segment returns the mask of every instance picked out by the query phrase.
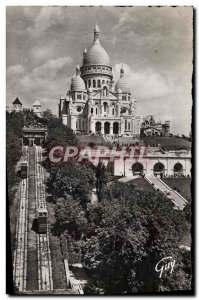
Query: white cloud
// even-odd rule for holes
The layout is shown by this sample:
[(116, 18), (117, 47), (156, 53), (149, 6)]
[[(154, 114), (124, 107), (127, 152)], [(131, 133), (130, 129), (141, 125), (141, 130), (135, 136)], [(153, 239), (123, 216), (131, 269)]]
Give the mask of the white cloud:
[[(56, 78), (57, 73), (67, 65), (72, 63), (73, 62), (72, 58), (68, 57), (60, 57), (56, 59), (50, 59), (48, 60), (44, 63), (39, 66), (35, 67), (32, 71), (28, 73), (19, 80), (22, 89), (26, 89), (35, 90), (46, 89), (49, 93), (49, 90), (52, 86), (52, 79), (55, 83), (58, 78)], [(45, 88), (48, 87), (47, 89)]]
[(163, 96), (171, 92), (171, 90), (173, 87), (171, 82), (166, 80), (167, 79), (160, 74), (151, 69), (145, 69), (141, 71), (137, 71), (135, 72), (126, 64), (119, 63), (114, 66), (114, 70), (113, 70), (115, 78), (119, 78), (120, 70), (122, 65), (124, 66), (124, 70), (126, 79), (128, 83), (131, 88), (132, 92), (135, 97), (144, 98), (155, 98)]
[(18, 64), (19, 65), (15, 65), (8, 67), (7, 72), (7, 77), (15, 76), (15, 75), (19, 74), (23, 74), (24, 70), (24, 67), (22, 65)]
[(160, 119), (162, 121), (171, 120), (171, 132), (176, 133), (184, 133), (188, 134), (190, 130), (191, 108), (192, 103), (191, 100), (191, 90), (187, 89), (187, 93), (185, 94), (178, 77), (176, 78), (170, 73), (164, 76), (156, 70), (156, 71), (149, 68), (134, 72), (129, 65), (122, 63), (114, 65), (113, 72), (116, 83), (119, 77), (121, 66), (123, 65), (126, 78), (128, 83), (131, 88), (133, 96), (134, 96), (138, 99), (137, 106), (137, 112), (141, 117), (145, 117), (146, 115), (151, 114), (155, 116), (156, 120)]
[[(56, 112), (60, 93), (65, 94), (69, 87), (70, 79), (69, 77), (63, 76), (63, 72), (64, 72), (67, 66), (71, 64), (73, 60), (69, 57), (60, 57), (56, 59), (50, 59), (41, 65), (36, 67), (32, 70), (30, 72), (26, 72), (16, 80), (16, 76), (12, 76), (13, 80), (9, 79), (7, 82), (7, 97), (9, 102), (16, 97), (15, 94), (24, 99), (24, 103), (31, 103), (35, 97), (40, 98), (41, 104), (43, 99), (47, 104), (48, 99), (54, 99), (54, 108), (54, 112)], [(9, 74), (13, 74), (23, 69), (18, 66), (13, 66), (8, 69)], [(51, 109), (53, 105), (53, 103), (51, 100)]]
[(33, 71), (33, 75), (36, 76), (41, 76), (48, 77), (50, 74), (50, 77), (55, 76), (57, 72), (65, 66), (72, 63), (73, 62), (72, 58), (68, 57), (60, 57), (56, 59), (50, 59), (46, 61), (46, 62), (39, 66), (34, 68)]
[(63, 24), (66, 17), (66, 14), (62, 7), (42, 7), (39, 13), (35, 19), (34, 26), (27, 29), (27, 31), (33, 34), (34, 35), (38, 36), (40, 35), (49, 28), (54, 25), (61, 24)]
[(30, 52), (32, 64), (36, 65), (42, 62), (47, 60), (47, 59), (51, 58), (56, 55), (56, 48), (54, 44), (50, 44), (52, 45), (38, 45), (32, 48)]

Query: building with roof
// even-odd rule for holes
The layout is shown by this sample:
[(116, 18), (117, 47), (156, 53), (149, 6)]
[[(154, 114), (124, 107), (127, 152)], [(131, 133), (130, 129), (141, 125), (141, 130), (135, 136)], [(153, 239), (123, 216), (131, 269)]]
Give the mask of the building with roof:
[(63, 124), (67, 125), (77, 133), (90, 133), (112, 135), (119, 135), (134, 136), (140, 134), (140, 118), (136, 113), (136, 106), (137, 100), (132, 93), (131, 88), (129, 85), (128, 79), (125, 75), (125, 71), (123, 66), (120, 71), (120, 77), (114, 86), (111, 62), (108, 54), (105, 49), (101, 46), (100, 39), (100, 31), (98, 26), (96, 24), (94, 31), (94, 39), (93, 44), (89, 49), (85, 49), (83, 53), (83, 62), (81, 68), (78, 64), (76, 67), (76, 74), (72, 77), (70, 89), (65, 96), (60, 98), (59, 105), (59, 116), (62, 120)]
[(41, 104), (39, 100), (36, 100), (33, 104), (33, 112), (39, 117), (41, 117), (42, 109)]
[(165, 123), (157, 122), (155, 121), (154, 116), (150, 115), (146, 116), (148, 117), (143, 118), (143, 121), (141, 125), (140, 134), (142, 136), (151, 136), (149, 137), (158, 136), (169, 136), (170, 132), (170, 121), (165, 121)]
[(9, 112), (16, 111), (14, 112), (19, 112), (23, 111), (23, 106), (21, 102), (18, 97), (13, 101), (11, 106), (6, 106), (6, 110)]
[(25, 112), (32, 111), (39, 117), (41, 117), (42, 112), (42, 108), (41, 104), (39, 100), (36, 100), (33, 104), (33, 108), (24, 107), (22, 103), (19, 99), (18, 96), (12, 103), (12, 105), (8, 106), (6, 106), (6, 111), (10, 113), (11, 112)]

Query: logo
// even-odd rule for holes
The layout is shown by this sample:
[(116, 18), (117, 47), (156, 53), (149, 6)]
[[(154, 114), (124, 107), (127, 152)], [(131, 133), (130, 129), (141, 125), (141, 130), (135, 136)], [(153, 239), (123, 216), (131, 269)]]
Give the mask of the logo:
[(156, 264), (155, 269), (156, 272), (160, 273), (159, 276), (159, 278), (161, 278), (163, 274), (164, 271), (170, 271), (170, 274), (172, 274), (175, 264), (176, 261), (171, 257), (173, 256), (170, 256), (163, 258)]

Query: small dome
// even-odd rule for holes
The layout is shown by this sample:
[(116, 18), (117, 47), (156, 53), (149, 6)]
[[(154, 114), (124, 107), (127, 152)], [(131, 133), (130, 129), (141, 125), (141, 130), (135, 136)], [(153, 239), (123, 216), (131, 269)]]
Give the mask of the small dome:
[(115, 91), (119, 93), (120, 92), (122, 91), (124, 93), (131, 93), (131, 88), (130, 90), (129, 84), (127, 80), (124, 76), (124, 70), (123, 65), (120, 71), (120, 77), (118, 81), (116, 83), (115, 87)]
[(78, 64), (76, 67), (76, 75), (73, 76), (71, 80), (71, 91), (85, 91), (85, 84), (83, 80), (80, 75), (80, 67)]
[(108, 55), (106, 51), (101, 45), (99, 39), (100, 31), (98, 25), (96, 25), (94, 31), (94, 42), (90, 49), (85, 53), (84, 51), (83, 65), (99, 65), (110, 66), (110, 60)]
[(85, 84), (83, 80), (80, 76), (80, 74), (73, 76), (71, 80), (71, 88), (70, 86), (71, 91), (83, 91), (87, 90), (85, 88)]
[(36, 100), (33, 104), (33, 106), (41, 106), (41, 104), (39, 100)]

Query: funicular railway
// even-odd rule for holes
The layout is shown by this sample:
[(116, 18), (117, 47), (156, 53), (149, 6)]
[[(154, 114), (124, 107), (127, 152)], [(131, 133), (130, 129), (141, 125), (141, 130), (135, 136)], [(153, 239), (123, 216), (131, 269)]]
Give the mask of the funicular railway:
[[(13, 274), (14, 276), (14, 284), (20, 292), (26, 289), (26, 283), (27, 261), (27, 230), (28, 208), (28, 167), (27, 163), (29, 159), (28, 147), (24, 147), (22, 156), (23, 160), (23, 168), (25, 164), (26, 167), (21, 169), (23, 170), (22, 174), (19, 187), (19, 213), (17, 225), (16, 230), (16, 248), (14, 252)], [(18, 167), (21, 168), (21, 162)]]
[[(49, 242), (47, 213), (45, 195), (44, 172), (43, 168), (40, 163), (42, 160), (42, 148), (39, 146), (29, 147), (24, 145), (23, 150), (23, 154), (21, 162), (18, 167), (20, 171), (19, 205), (18, 220), (16, 231), (16, 248), (14, 252), (13, 273), (13, 279), (15, 287), (17, 288), (19, 292), (25, 293), (32, 290), (45, 291), (49, 291), (53, 290), (52, 272), (50, 252)], [(35, 220), (38, 221), (38, 225), (35, 229)]]
[(20, 177), (19, 200), (18, 219), (16, 229), (16, 247), (13, 254), (13, 282), (16, 289), (19, 293), (28, 294), (81, 294), (80, 289), (72, 288), (71, 290), (66, 284), (66, 288), (57, 290), (53, 289), (53, 285), (51, 259), (51, 255), (49, 243), (48, 217), (48, 213), (46, 205), (45, 184), (44, 168), (42, 166), (42, 149), (41, 145), (43, 141), (45, 141), (47, 134), (47, 128), (44, 127), (40, 126), (34, 126), (24, 127), (22, 131), (23, 135), (22, 157), (16, 167), (16, 174)]
[(50, 254), (49, 239), (48, 229), (47, 214), (45, 195), (45, 191), (44, 176), (43, 168), (40, 163), (42, 160), (42, 148), (39, 146), (35, 146), (35, 169), (36, 177), (35, 175), (36, 185), (36, 206), (38, 225), (37, 243), (38, 259), (38, 278), (39, 290), (53, 290), (52, 271)]

